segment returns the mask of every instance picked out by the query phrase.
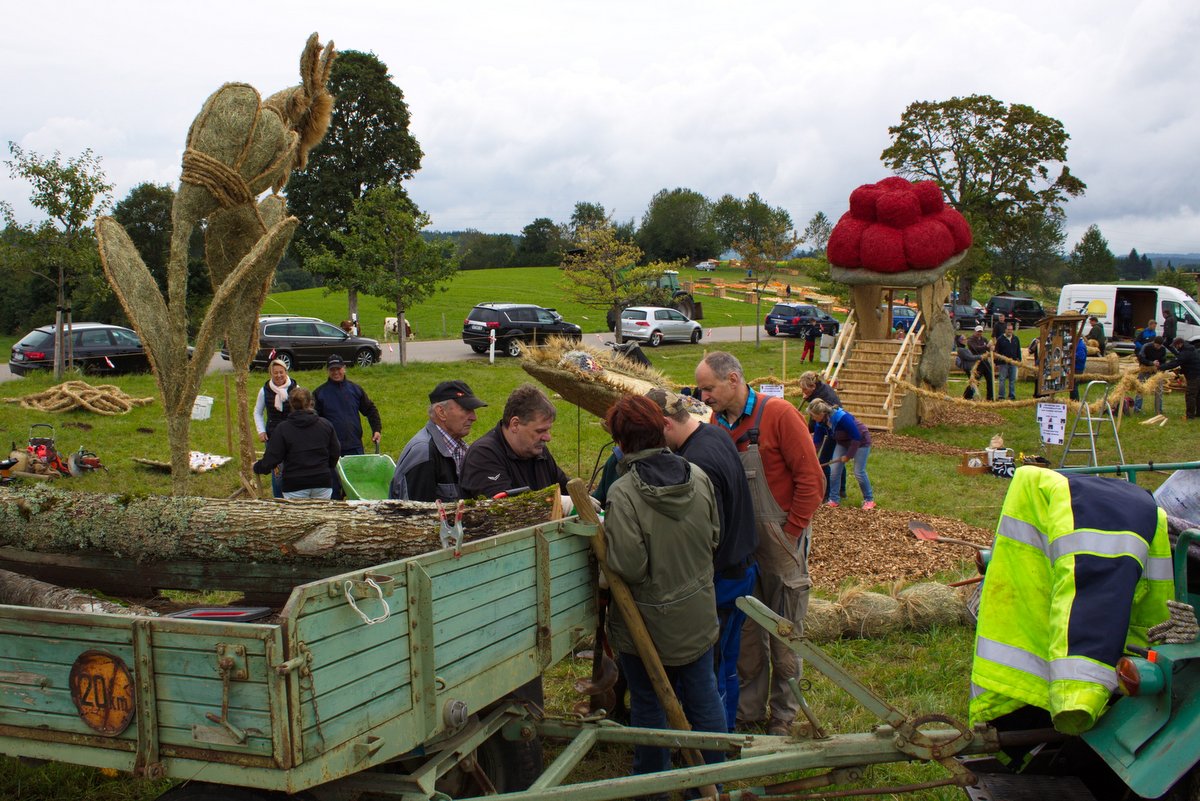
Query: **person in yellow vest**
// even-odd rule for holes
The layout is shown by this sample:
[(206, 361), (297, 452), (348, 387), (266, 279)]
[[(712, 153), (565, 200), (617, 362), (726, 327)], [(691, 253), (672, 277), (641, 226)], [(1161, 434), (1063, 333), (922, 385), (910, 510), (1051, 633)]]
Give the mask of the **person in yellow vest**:
[(990, 721), (1027, 712), (1027, 706), (1045, 710), (1057, 731), (1076, 735), (1092, 727), (1117, 687), (1115, 666), (1128, 645), (1147, 646), (1147, 629), (1168, 619), (1167, 601), (1173, 599), (1173, 572), (1166, 516), (1147, 491), (1130, 482), (1093, 476), (1067, 475), (1035, 466), (1018, 467), (1004, 501), (981, 598), (971, 682), (970, 716), (972, 723)]

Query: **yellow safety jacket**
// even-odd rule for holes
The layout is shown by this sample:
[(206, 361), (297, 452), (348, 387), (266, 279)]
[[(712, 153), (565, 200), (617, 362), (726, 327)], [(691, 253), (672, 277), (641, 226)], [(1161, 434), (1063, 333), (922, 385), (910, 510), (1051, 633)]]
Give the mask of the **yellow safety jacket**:
[(1128, 644), (1146, 646), (1146, 629), (1168, 617), (1166, 600), (1173, 598), (1173, 573), (1165, 512), (1158, 508), (1150, 494), (1129, 481), (1092, 476), (1066, 475), (1036, 467), (1019, 467), (1004, 502), (981, 599), (972, 674), (970, 717), (973, 722), (989, 721), (1029, 704), (1049, 711), (1056, 730), (1075, 735), (1092, 727), (1116, 688), (1115, 665)]

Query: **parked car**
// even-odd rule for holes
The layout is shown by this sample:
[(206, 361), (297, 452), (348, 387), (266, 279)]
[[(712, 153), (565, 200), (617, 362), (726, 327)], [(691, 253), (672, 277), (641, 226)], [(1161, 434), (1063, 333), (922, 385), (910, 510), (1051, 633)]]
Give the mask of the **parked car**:
[[(73, 356), (73, 363), (85, 373), (97, 375), (150, 371), (149, 363), (144, 347), (135, 331), (121, 326), (90, 322), (82, 322), (71, 325), (70, 335), (72, 342), (71, 352), (63, 356)], [(22, 376), (38, 370), (52, 370), (54, 366), (55, 326), (47, 325), (31, 331), (11, 348), (9, 370), (13, 375)]]
[(1029, 326), (1035, 324), (1046, 316), (1042, 306), (1038, 301), (1017, 296), (1005, 295), (992, 296), (986, 306), (986, 319), (994, 323), (999, 317), (1006, 322), (1011, 322)]
[(534, 344), (554, 335), (564, 336), (579, 339), (582, 334), (580, 326), (565, 321), (555, 310), (530, 304), (500, 303), (485, 303), (476, 305), (464, 320), (462, 339), (475, 353), (484, 353), (488, 350), (491, 332), (495, 331), (497, 351), (514, 357), (520, 355), (520, 343)]
[(652, 347), (656, 347), (665, 341), (674, 341), (698, 343), (703, 335), (701, 325), (675, 309), (650, 306), (639, 306), (626, 308), (621, 315), (621, 333), (625, 340), (644, 340)]
[(986, 314), (982, 307), (976, 307), (972, 305), (954, 304), (946, 303), (944, 307), (955, 328), (965, 330), (971, 330), (977, 325), (985, 325)]
[(708, 260), (700, 261), (695, 266), (696, 269), (700, 271), (715, 271), (718, 267), (718, 261), (710, 259)]
[[(378, 340), (348, 334), (337, 325), (312, 317), (268, 315), (259, 318), (259, 348), (252, 360), (250, 368), (266, 368), (273, 359), (280, 359), (289, 369), (311, 367), (324, 367), (329, 357), (337, 353), (348, 363), (363, 367), (371, 366), (380, 360), (382, 352)], [(229, 360), (229, 351), (223, 347), (221, 354), (223, 359)]]
[(764, 323), (765, 330), (770, 337), (778, 334), (801, 336), (812, 322), (819, 323), (824, 334), (837, 335), (841, 324), (833, 317), (815, 306), (808, 304), (778, 303), (766, 316)]
[[(898, 328), (906, 332), (910, 330), (912, 326), (916, 316), (915, 310), (907, 306), (894, 306), (892, 308), (892, 315), (891, 330), (894, 331)], [(882, 307), (882, 311), (886, 314), (886, 305)]]

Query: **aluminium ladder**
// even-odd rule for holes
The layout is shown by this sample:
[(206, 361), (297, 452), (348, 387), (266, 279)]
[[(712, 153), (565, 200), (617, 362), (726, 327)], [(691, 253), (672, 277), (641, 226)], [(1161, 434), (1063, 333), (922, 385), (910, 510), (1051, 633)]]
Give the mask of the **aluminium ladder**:
[[(1060, 462), (1060, 467), (1067, 467), (1067, 461), (1072, 453), (1088, 454), (1089, 460), (1085, 466), (1099, 466), (1096, 450), (1096, 438), (1103, 423), (1107, 422), (1111, 428), (1117, 453), (1119, 465), (1124, 463), (1123, 453), (1113, 412), (1107, 396), (1109, 382), (1094, 380), (1087, 384), (1072, 424)], [(1101, 407), (1099, 413), (1093, 414), (1089, 400), (1093, 390), (1098, 385), (1101, 389)], [(1077, 437), (1087, 437), (1087, 447), (1074, 448), (1073, 443)], [(1086, 423), (1086, 432), (1079, 431), (1081, 422)]]

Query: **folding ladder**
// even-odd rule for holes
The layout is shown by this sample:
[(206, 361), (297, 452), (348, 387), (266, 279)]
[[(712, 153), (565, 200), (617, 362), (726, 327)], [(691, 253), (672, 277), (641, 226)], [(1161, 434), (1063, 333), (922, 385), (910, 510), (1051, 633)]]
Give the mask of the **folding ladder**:
[[(1099, 466), (1096, 450), (1096, 438), (1105, 422), (1111, 427), (1119, 463), (1124, 464), (1124, 459), (1118, 431), (1112, 408), (1107, 396), (1109, 382), (1096, 380), (1087, 384), (1067, 438), (1059, 467), (1076, 466)], [(1101, 404), (1099, 413), (1093, 414), (1089, 399), (1097, 386), (1101, 394)], [(1067, 461), (1072, 453), (1087, 454), (1089, 461), (1084, 465), (1068, 465)], [(1087, 447), (1072, 447), (1077, 437), (1087, 439)], [(1080, 422), (1086, 422), (1086, 432), (1080, 430)]]

